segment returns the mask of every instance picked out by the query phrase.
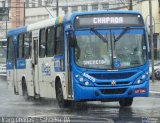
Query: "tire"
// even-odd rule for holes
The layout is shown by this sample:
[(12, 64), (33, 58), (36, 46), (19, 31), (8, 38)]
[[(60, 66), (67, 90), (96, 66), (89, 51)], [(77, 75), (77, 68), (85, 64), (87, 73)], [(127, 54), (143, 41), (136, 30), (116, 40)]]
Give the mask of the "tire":
[(69, 106), (68, 102), (69, 103), (67, 100), (64, 100), (63, 91), (62, 90), (62, 86), (60, 81), (59, 80), (56, 84), (56, 99), (60, 108), (65, 108)]
[(120, 99), (119, 102), (120, 106), (123, 107), (127, 107), (131, 106), (133, 102), (133, 98), (122, 98), (124, 99)]
[(22, 82), (22, 95), (24, 96), (25, 100), (29, 100), (28, 92), (26, 82), (26, 81), (23, 77)]

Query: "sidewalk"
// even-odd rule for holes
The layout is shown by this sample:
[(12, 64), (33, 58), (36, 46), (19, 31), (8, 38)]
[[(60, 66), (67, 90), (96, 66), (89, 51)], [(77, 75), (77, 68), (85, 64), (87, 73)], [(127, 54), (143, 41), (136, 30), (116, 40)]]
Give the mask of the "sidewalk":
[(153, 97), (151, 96), (156, 97), (160, 97), (160, 80), (155, 80), (153, 83), (152, 80), (150, 80), (150, 96)]

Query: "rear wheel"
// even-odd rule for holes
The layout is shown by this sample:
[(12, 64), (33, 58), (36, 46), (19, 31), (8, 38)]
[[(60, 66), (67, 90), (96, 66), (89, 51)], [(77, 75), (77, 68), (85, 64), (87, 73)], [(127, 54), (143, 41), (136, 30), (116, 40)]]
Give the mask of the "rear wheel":
[(133, 98), (122, 98), (124, 99), (120, 99), (119, 102), (120, 106), (123, 107), (131, 106), (133, 102)]
[(26, 81), (23, 77), (22, 82), (22, 93), (25, 99), (28, 100), (29, 99), (28, 95), (27, 84), (26, 86)]
[(69, 101), (65, 100), (64, 99), (63, 93), (62, 86), (60, 81), (59, 80), (56, 84), (56, 98), (58, 102), (58, 104), (60, 108), (64, 108), (68, 106), (69, 106)]

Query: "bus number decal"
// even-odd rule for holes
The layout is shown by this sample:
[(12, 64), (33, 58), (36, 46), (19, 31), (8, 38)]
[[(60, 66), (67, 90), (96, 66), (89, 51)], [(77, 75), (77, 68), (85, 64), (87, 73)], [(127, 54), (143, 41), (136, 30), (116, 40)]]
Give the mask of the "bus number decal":
[(83, 73), (84, 78), (85, 77), (93, 82), (97, 81), (94, 79), (96, 78), (94, 78), (91, 76), (85, 73)]

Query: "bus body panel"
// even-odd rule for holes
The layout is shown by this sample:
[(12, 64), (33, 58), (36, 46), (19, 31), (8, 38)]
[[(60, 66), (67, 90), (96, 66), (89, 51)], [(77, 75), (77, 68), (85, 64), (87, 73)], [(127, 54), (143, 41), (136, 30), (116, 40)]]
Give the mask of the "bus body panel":
[(24, 76), (22, 74), (22, 77), (25, 77), (26, 82), (27, 86), (28, 94), (30, 96), (34, 96), (35, 95), (34, 92), (33, 85), (34, 87), (33, 83), (33, 79), (32, 75), (33, 75), (32, 71), (32, 67), (31, 58), (27, 59), (26, 60), (26, 68), (23, 70), (25, 71)]
[[(115, 69), (114, 73), (119, 74), (134, 72), (136, 73), (132, 77), (116, 79), (114, 78), (109, 79), (103, 78), (99, 79), (89, 74), (93, 72), (96, 77), (100, 73), (103, 77), (107, 74), (113, 73), (113, 71), (105, 70), (82, 68), (75, 64), (74, 48), (71, 43), (71, 39), (68, 39), (69, 32), (74, 33), (74, 22), (76, 17), (80, 15), (105, 14), (115, 13), (120, 14), (134, 14), (141, 15), (137, 12), (125, 11), (99, 11), (97, 12), (74, 13), (71, 15), (65, 16), (64, 20), (60, 23), (64, 25), (64, 54), (57, 56), (55, 55), (51, 57), (46, 56), (42, 58), (39, 57), (39, 42), (40, 38), (39, 35), (40, 29), (44, 28), (46, 29), (51, 26), (57, 26), (57, 21), (61, 18), (55, 18), (48, 21), (43, 21), (45, 22), (29, 25), (26, 30), (21, 32), (25, 33), (28, 32), (32, 32), (32, 51), (31, 58), (27, 59), (16, 59), (17, 66), (21, 60), (21, 64), (26, 64), (22, 68), (18, 68), (14, 67), (14, 61), (7, 60), (7, 65), (8, 67), (10, 63), (13, 68), (11, 69), (7, 67), (7, 81), (9, 82), (9, 86), (14, 92), (14, 85), (16, 91), (22, 96), (22, 80), (23, 76), (26, 80), (27, 84), (28, 96), (34, 96), (38, 95), (41, 97), (56, 98), (56, 91), (55, 87), (57, 82), (56, 79), (59, 78), (62, 86), (63, 94), (65, 100), (73, 100), (77, 101), (90, 100), (101, 100), (114, 98), (117, 99), (131, 97), (145, 97), (149, 95), (149, 77), (141, 84), (133, 84), (139, 77), (148, 72), (149, 63), (147, 62), (142, 66), (135, 67), (133, 68), (121, 69), (117, 71)], [(102, 83), (114, 81), (116, 83), (124, 81), (130, 81), (129, 85), (111, 85), (109, 86)], [(103, 94), (101, 90), (104, 90), (104, 93), (108, 93), (108, 90), (112, 90), (112, 89), (121, 91), (122, 88), (126, 88), (124, 92), (120, 94)], [(92, 85), (86, 86), (80, 82), (80, 78), (75, 77), (82, 77), (85, 81), (89, 81)], [(16, 31), (11, 30), (8, 34), (8, 36), (13, 36), (17, 35)], [(118, 28), (122, 29), (125, 27), (109, 27), (112, 28)], [(98, 85), (97, 83), (99, 80), (103, 85)], [(140, 28), (144, 30), (145, 34), (145, 26)], [(83, 30), (90, 30), (90, 28), (86, 28)], [(101, 27), (104, 31), (107, 28)], [(91, 81), (94, 79), (95, 83)], [(148, 55), (147, 60), (148, 62)]]
[(10, 75), (11, 79), (10, 77), (11, 81), (13, 81), (14, 85), (14, 93), (17, 94), (19, 93), (19, 88), (20, 88), (18, 84), (17, 77), (17, 64), (16, 63), (17, 55), (16, 51), (17, 53), (17, 46), (16, 45), (18, 40), (18, 36), (16, 34), (13, 38), (13, 42), (16, 42), (12, 44), (14, 45), (13, 48), (14, 46), (13, 51), (13, 62), (12, 60), (13, 66), (13, 70), (11, 72), (11, 77)]
[(38, 65), (39, 69), (39, 78), (40, 92), (40, 96), (42, 97), (46, 97), (51, 98), (55, 97), (55, 91), (54, 87), (55, 77), (54, 67), (53, 69), (54, 64), (53, 59), (55, 58), (51, 57), (53, 58), (49, 57), (50, 58), (46, 57), (44, 58), (39, 58), (38, 63), (39, 61)]
[(39, 39), (39, 30), (34, 30), (32, 33), (32, 53), (31, 57), (32, 61), (32, 71), (33, 83), (33, 87), (34, 93), (35, 95), (39, 95), (40, 93), (39, 87), (40, 89), (39, 84), (39, 74), (38, 70), (39, 72), (38, 61), (38, 53)]
[[(74, 100), (78, 101), (85, 100), (83, 101), (88, 100), (98, 100), (102, 101), (106, 99), (114, 99), (112, 98), (116, 99), (132, 97), (148, 97), (149, 95), (149, 89), (148, 91), (149, 85), (149, 80), (145, 80), (147, 81), (141, 85), (130, 86), (120, 87), (112, 87), (114, 88), (110, 87), (84, 87), (78, 84), (74, 84), (74, 89), (77, 90), (73, 93), (75, 94), (74, 96)], [(126, 89), (126, 91), (124, 93), (120, 94), (104, 94), (99, 90), (112, 90), (112, 89), (116, 90), (117, 89), (121, 90)], [(145, 88), (146, 93), (140, 92), (136, 94), (135, 92), (136, 88), (137, 90), (139, 89), (143, 89)], [(132, 94), (129, 94), (131, 90)]]
[(25, 75), (26, 71), (25, 72), (26, 68), (25, 70), (26, 66), (26, 64), (24, 58), (23, 60), (21, 59), (17, 59), (16, 63), (17, 69), (16, 67), (17, 73), (17, 79), (18, 89), (19, 95), (23, 95), (22, 86), (22, 77)]
[(13, 66), (13, 62), (11, 61), (7, 61), (7, 82), (9, 91), (10, 91), (14, 94), (15, 93), (14, 90), (14, 86), (15, 86), (13, 82), (14, 82), (13, 79), (14, 74), (13, 70), (14, 72)]
[[(78, 101), (83, 100), (83, 101), (88, 100), (102, 100), (100, 101), (107, 99), (115, 99), (131, 97), (145, 97), (149, 96), (149, 76), (147, 76), (145, 81), (141, 84), (134, 84), (138, 79), (141, 76), (145, 73), (147, 73), (148, 69), (146, 69), (146, 66), (148, 66), (148, 62), (147, 64), (141, 67), (141, 68), (130, 70), (126, 70), (112, 71), (107, 73), (104, 71), (94, 71), (90, 70), (83, 73), (79, 73), (80, 70), (75, 67), (73, 77), (74, 85), (74, 100)], [(100, 75), (105, 75), (107, 74), (111, 74), (109, 79), (106, 78), (108, 77), (102, 76), (107, 79), (103, 79), (99, 76), (100, 78), (98, 79), (90, 75), (96, 75), (94, 76)], [(82, 78), (84, 78), (82, 79), (91, 83), (93, 84), (90, 86), (86, 86), (80, 83), (84, 83), (79, 81), (81, 77)], [(117, 71), (119, 73), (121, 73), (122, 78), (120, 79), (116, 79), (116, 77), (111, 77), (112, 76), (116, 76)], [(127, 78), (125, 77), (129, 75), (129, 73), (134, 73)], [(112, 84), (112, 82), (117, 82), (114, 84)], [(96, 79), (93, 81), (91, 80)], [(124, 79), (123, 77), (124, 75)]]

